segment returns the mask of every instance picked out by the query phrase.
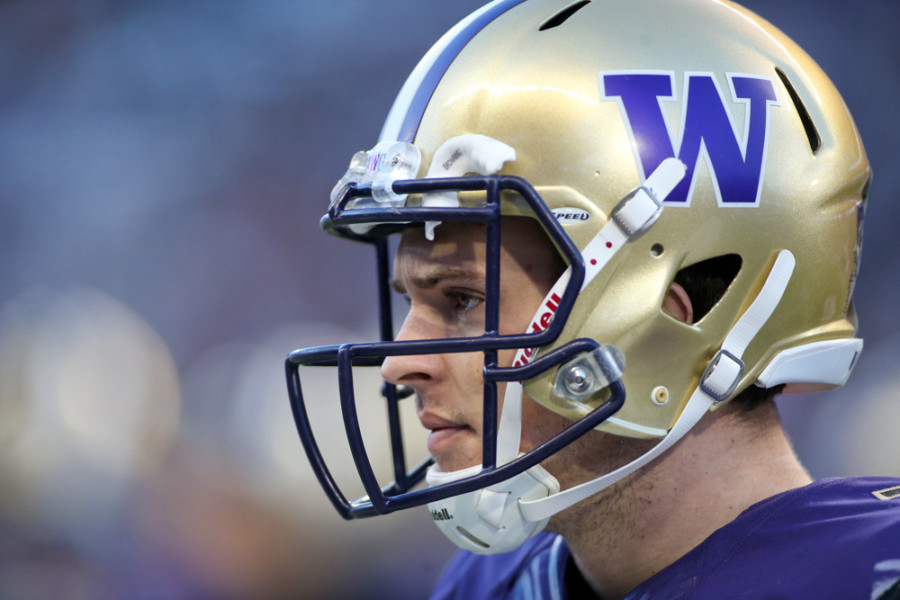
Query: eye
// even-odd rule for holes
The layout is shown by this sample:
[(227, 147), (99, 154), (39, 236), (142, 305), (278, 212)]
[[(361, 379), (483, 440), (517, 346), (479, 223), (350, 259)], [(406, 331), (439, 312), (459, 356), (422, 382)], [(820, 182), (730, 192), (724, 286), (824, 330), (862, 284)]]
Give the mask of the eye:
[(468, 291), (456, 289), (446, 290), (445, 296), (452, 302), (454, 310), (464, 313), (469, 312), (475, 309), (483, 303), (484, 299), (479, 295)]

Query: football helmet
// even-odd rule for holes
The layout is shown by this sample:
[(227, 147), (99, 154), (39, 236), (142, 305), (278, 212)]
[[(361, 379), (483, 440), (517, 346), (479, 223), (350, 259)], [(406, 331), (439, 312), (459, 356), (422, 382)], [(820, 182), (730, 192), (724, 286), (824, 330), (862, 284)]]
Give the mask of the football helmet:
[[(703, 416), (752, 386), (843, 385), (861, 350), (851, 298), (858, 267), (869, 166), (856, 127), (835, 87), (810, 57), (782, 33), (752, 12), (724, 0), (495, 0), (459, 23), (426, 54), (400, 91), (373, 150), (357, 153), (336, 188), (321, 226), (332, 234), (373, 244), (378, 255), (382, 321), (382, 341), (295, 350), (286, 361), (292, 407), (304, 447), (323, 488), (344, 518), (364, 517), (428, 503), (438, 526), (460, 546), (482, 554), (511, 550), (541, 528), (550, 516), (635, 471), (676, 442)], [(427, 489), (413, 489), (429, 468), (428, 460), (409, 470), (397, 434), (394, 441), (395, 483), (385, 487), (376, 480), (362, 437), (354, 400), (352, 366), (379, 365), (386, 356), (477, 351), (484, 353), (484, 464), (449, 474), (430, 466)], [(450, 220), (483, 222), (487, 229), (487, 293), (485, 334), (469, 338), (392, 341), (388, 234), (421, 226), (429, 234)], [(568, 266), (525, 331), (515, 335), (498, 335), (499, 220), (503, 214), (536, 218)], [(336, 365), (346, 432), (367, 497), (349, 503), (322, 459), (306, 410), (299, 368), (313, 365)], [(621, 469), (566, 491), (538, 463), (594, 428), (616, 435), (661, 440), (650, 452)], [(665, 294), (681, 271), (724, 257), (732, 265), (725, 288), (691, 324), (677, 320), (662, 310)], [(518, 453), (522, 401), (537, 402), (573, 422), (568, 429), (529, 453)], [(407, 391), (387, 384), (383, 388), (394, 434), (400, 433), (396, 407)], [(513, 365), (498, 364), (498, 351), (516, 348)], [(509, 381), (501, 412), (496, 383)]]

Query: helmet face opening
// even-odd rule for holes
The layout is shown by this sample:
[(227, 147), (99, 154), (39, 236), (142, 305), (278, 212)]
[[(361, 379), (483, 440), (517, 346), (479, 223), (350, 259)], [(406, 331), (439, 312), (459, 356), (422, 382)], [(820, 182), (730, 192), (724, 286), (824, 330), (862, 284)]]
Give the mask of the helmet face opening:
[[(619, 380), (622, 368), (621, 358), (611, 350), (601, 350), (598, 342), (588, 339), (574, 340), (536, 359), (533, 350), (552, 343), (559, 335), (577, 297), (585, 275), (584, 259), (535, 190), (524, 181), (515, 177), (489, 176), (457, 179), (394, 181), (393, 191), (400, 194), (422, 194), (451, 189), (460, 192), (485, 192), (483, 206), (448, 209), (423, 207), (379, 209), (356, 201), (371, 194), (371, 188), (357, 188), (354, 182), (342, 186), (325, 218), (326, 228), (338, 234), (374, 245), (377, 257), (382, 340), (378, 342), (319, 347), (294, 351), (288, 356), (286, 367), (293, 414), (307, 453), (318, 478), (339, 512), (346, 518), (359, 518), (424, 504), (498, 483), (529, 469), (595, 427), (621, 407), (625, 392)], [(480, 472), (465, 479), (422, 490), (410, 491), (421, 481), (431, 461), (427, 459), (409, 470), (400, 427), (398, 404), (411, 392), (386, 382), (381, 389), (387, 407), (395, 481), (384, 487), (376, 480), (358, 420), (352, 367), (378, 366), (389, 356), (476, 352), (483, 353), (484, 407), (483, 419), (484, 447)], [(390, 292), (390, 267), (386, 234), (426, 223), (449, 221), (485, 224), (485, 320), (482, 334), (474, 337), (394, 341)], [(496, 454), (499, 408), (497, 382), (523, 381), (584, 356), (594, 356), (594, 367), (570, 366), (569, 371), (598, 374), (594, 385), (583, 388), (584, 397), (603, 395), (603, 400), (587, 411), (588, 415), (533, 451), (511, 461), (498, 465)], [(531, 328), (519, 334), (500, 334), (499, 320), (501, 229), (500, 198), (510, 192), (527, 205), (555, 247), (560, 249), (569, 266), (558, 290), (543, 307)], [(368, 498), (349, 503), (325, 464), (310, 423), (301, 384), (300, 367), (336, 366), (346, 435)], [(520, 357), (512, 366), (498, 364), (499, 351), (517, 349)], [(365, 232), (353, 227), (365, 223)]]

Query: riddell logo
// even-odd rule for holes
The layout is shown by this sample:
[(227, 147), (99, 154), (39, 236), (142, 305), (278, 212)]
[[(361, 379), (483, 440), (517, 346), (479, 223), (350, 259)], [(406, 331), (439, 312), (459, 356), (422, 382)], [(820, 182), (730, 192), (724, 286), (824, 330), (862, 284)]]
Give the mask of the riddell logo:
[(453, 517), (446, 508), (443, 508), (439, 510), (432, 510), (430, 511), (433, 521), (439, 521), (452, 520)]
[[(545, 330), (549, 325), (559, 306), (561, 299), (558, 294), (553, 293), (541, 308), (540, 312), (534, 319), (530, 327), (530, 333), (538, 333)], [(527, 348), (522, 350), (522, 356), (514, 362), (513, 367), (518, 367), (528, 364), (536, 353), (538, 348)]]

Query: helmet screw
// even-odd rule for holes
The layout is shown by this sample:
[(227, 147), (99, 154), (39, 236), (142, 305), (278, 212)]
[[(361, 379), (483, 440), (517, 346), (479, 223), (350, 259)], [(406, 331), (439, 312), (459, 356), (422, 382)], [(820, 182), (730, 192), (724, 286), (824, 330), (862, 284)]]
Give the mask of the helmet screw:
[(566, 373), (563, 379), (563, 383), (567, 391), (573, 394), (580, 395), (589, 391), (593, 384), (593, 377), (585, 368), (578, 366), (574, 366)]

